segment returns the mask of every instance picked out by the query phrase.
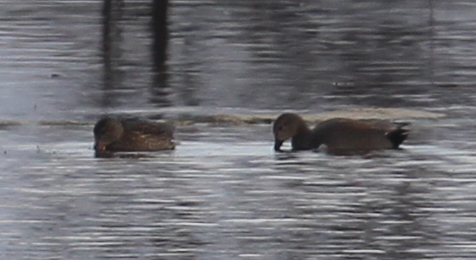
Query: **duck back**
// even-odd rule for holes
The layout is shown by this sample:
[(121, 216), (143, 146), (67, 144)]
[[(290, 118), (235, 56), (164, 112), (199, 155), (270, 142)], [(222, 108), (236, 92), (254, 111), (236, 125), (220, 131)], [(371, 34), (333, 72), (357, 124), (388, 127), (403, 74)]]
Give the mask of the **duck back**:
[(175, 144), (173, 141), (173, 134), (174, 128), (171, 124), (149, 122), (136, 119), (125, 119), (120, 121), (123, 125), (124, 133), (121, 139), (109, 145), (107, 150), (116, 151), (149, 151), (173, 149), (175, 148)]
[(356, 150), (366, 151), (384, 149), (396, 149), (406, 138), (408, 134), (408, 130), (400, 128), (404, 125), (394, 124), (390, 122), (381, 120), (374, 120), (370, 121), (356, 120), (340, 118), (336, 118), (325, 121), (317, 125), (312, 131), (312, 144), (313, 148), (318, 148), (322, 145), (326, 146), (328, 150)]

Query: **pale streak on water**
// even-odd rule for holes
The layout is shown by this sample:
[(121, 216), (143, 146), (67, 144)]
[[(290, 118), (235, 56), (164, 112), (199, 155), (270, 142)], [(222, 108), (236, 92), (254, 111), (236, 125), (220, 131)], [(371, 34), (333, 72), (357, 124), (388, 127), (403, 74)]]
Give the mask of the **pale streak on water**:
[[(170, 79), (165, 89), (155, 89), (150, 71), (147, 1), (127, 1), (117, 35), (112, 89), (105, 87), (101, 50), (101, 1), (62, 1), (2, 0), (0, 4), (0, 70), (2, 94), (0, 98), (0, 259), (365, 259), (473, 259), (476, 254), (476, 170), (474, 106), (476, 5), (470, 1), (433, 2), (433, 30), (430, 26), (428, 1), (274, 1), (263, 5), (253, 1), (172, 1), (169, 71)], [(412, 122), (412, 133), (402, 150), (379, 152), (366, 156), (332, 156), (309, 152), (274, 154), (269, 123), (246, 124), (234, 122), (211, 123), (214, 114), (277, 114), (286, 109), (298, 109), (308, 113), (368, 107), (404, 108), (446, 114), (444, 118), (414, 118), (412, 114), (397, 118)], [(91, 130), (96, 119), (107, 112), (192, 121), (178, 125), (176, 137), (180, 143), (175, 151), (146, 154), (150, 157), (118, 159), (93, 159)]]

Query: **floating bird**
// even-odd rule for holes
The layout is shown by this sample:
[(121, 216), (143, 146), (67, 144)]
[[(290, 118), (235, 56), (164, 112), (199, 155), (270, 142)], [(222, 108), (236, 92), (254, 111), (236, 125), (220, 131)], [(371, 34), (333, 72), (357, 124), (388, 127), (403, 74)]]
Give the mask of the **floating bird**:
[(401, 128), (409, 124), (407, 123), (395, 123), (384, 120), (357, 120), (341, 118), (336, 118), (327, 120), (320, 123), (311, 130), (299, 115), (291, 113), (286, 113), (279, 116), (274, 122), (273, 129), (275, 140), (274, 147), (275, 151), (281, 151), (281, 147), (284, 141), (291, 138), (292, 150), (300, 150), (323, 149), (332, 154), (343, 154), (368, 152), (373, 150), (390, 149), (398, 149), (399, 145), (408, 137), (408, 130)]
[(115, 152), (147, 151), (170, 150), (175, 148), (175, 144), (173, 141), (173, 136), (174, 128), (171, 124), (154, 122), (137, 119), (129, 119), (110, 117), (106, 117), (99, 120), (96, 124), (93, 131), (94, 132), (95, 142), (94, 148), (98, 157), (106, 157)]

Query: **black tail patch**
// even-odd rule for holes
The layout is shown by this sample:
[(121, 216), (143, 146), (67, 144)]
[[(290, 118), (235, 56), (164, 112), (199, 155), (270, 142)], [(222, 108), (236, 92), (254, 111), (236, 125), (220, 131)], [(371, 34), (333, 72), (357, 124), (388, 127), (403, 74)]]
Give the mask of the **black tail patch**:
[(398, 128), (386, 134), (388, 139), (390, 140), (393, 146), (393, 149), (397, 149), (402, 142), (408, 137), (409, 131), (410, 130), (404, 129), (400, 128)]

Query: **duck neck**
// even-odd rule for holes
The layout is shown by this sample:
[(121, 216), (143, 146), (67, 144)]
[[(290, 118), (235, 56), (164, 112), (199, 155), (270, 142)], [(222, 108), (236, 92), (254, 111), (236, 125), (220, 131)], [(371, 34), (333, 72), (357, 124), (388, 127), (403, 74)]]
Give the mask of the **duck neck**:
[(307, 150), (312, 149), (312, 132), (303, 121), (302, 123), (299, 127), (296, 135), (292, 138), (291, 142), (292, 144), (293, 150)]

